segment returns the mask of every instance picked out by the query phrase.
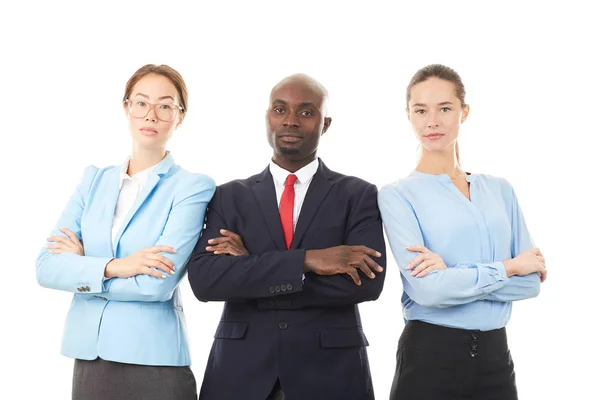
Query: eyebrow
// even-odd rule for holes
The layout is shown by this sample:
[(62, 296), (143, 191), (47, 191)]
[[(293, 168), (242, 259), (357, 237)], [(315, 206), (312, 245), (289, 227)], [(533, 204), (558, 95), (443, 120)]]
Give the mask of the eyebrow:
[[(169, 95), (165, 96), (162, 96), (157, 99), (159, 100), (170, 99), (174, 101), (176, 100), (171, 96)], [(137, 96), (141, 96), (149, 99), (149, 96), (146, 95), (142, 93), (138, 93), (133, 97)]]
[[(318, 108), (314, 103), (308, 102), (304, 102), (299, 104), (299, 107), (309, 107)], [(271, 103), (276, 104), (282, 104), (286, 105), (289, 104), (285, 101), (280, 99), (276, 99)]]
[[(449, 101), (445, 101), (445, 102), (438, 103), (438, 106), (449, 105), (453, 105), (453, 103)], [(417, 103), (412, 106), (413, 107), (426, 107), (426, 105), (421, 103)]]

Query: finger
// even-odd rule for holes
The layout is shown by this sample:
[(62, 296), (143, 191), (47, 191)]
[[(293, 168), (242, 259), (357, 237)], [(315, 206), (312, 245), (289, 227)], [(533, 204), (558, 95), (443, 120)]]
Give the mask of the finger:
[(540, 248), (533, 248), (529, 250), (531, 251), (529, 252), (531, 252), (535, 255), (541, 255), (541, 253), (539, 249)]
[(157, 260), (147, 259), (144, 263), (146, 266), (158, 269), (172, 275), (174, 273), (172, 269), (168, 266)]
[(412, 271), (411, 276), (417, 276), (424, 270), (434, 265), (436, 261), (432, 260), (427, 260), (423, 262)]
[(542, 256), (536, 256), (540, 262), (545, 263), (545, 258)]
[(363, 284), (362, 283), (359, 276), (357, 271), (355, 268), (351, 268), (351, 271), (347, 272), (348, 275), (350, 275), (355, 284), (359, 286)]
[(58, 244), (54, 244), (46, 246), (47, 249), (59, 249), (67, 251), (67, 250), (71, 248), (72, 247), (65, 245), (67, 244), (60, 243), (56, 243)]
[(163, 255), (151, 253), (146, 253), (147, 260), (148, 259), (154, 260), (158, 261), (167, 266), (172, 270), (174, 271), (175, 270), (175, 266), (173, 262)]
[(52, 236), (47, 239), (48, 242), (64, 243), (63, 244), (72, 246), (74, 245), (72, 241), (68, 238), (63, 236)]
[(423, 246), (417, 245), (413, 246), (409, 246), (405, 249), (411, 252), (417, 252), (426, 253), (430, 252), (430, 250)]
[(215, 252), (213, 253), (218, 254), (217, 252), (223, 253), (226, 252), (228, 244), (229, 243), (221, 243), (221, 244), (214, 246), (208, 246), (207, 245), (206, 250), (210, 252)]
[(351, 250), (361, 252), (370, 256), (377, 257), (381, 257), (381, 253), (373, 249), (366, 246), (360, 245), (356, 246), (350, 246)]
[(540, 278), (542, 283), (546, 280), (547, 276), (547, 271), (544, 267), (540, 272)]
[(152, 268), (148, 267), (141, 267), (139, 271), (139, 274), (143, 274), (148, 275), (161, 279), (165, 279), (166, 277), (167, 276), (159, 272)]
[(416, 275), (417, 278), (421, 278), (425, 276), (430, 272), (433, 270), (433, 266), (429, 266), (421, 271), (418, 275)]
[(66, 252), (70, 252), (63, 249), (53, 249), (48, 251), (50, 252), (48, 253), (53, 254), (61, 254)]
[(421, 255), (415, 257), (409, 264), (406, 268), (407, 269), (412, 269), (426, 260), (430, 259), (431, 258), (429, 254), (419, 254)]
[(212, 245), (215, 245), (223, 243), (227, 243), (231, 241), (233, 239), (229, 237), (218, 237), (220, 238), (216, 238), (210, 239), (209, 238), (208, 243)]
[(173, 247), (164, 245), (156, 245), (158, 246), (153, 246), (146, 249), (145, 248), (145, 252), (154, 253), (164, 252), (171, 253), (176, 253), (176, 251)]
[(219, 250), (219, 254), (228, 254), (234, 256), (239, 256), (243, 255), (239, 248), (235, 246), (230, 243), (223, 245), (223, 250)]
[(234, 239), (239, 240), (241, 241), (241, 237), (238, 234), (231, 231), (229, 231), (225, 229), (221, 229), (219, 232), (223, 235)]
[(67, 235), (71, 241), (72, 242), (77, 245), (79, 246), (80, 245), (80, 241), (76, 234), (70, 230), (66, 228), (63, 228), (59, 230)]
[(383, 267), (382, 267), (375, 262), (372, 258), (366, 255), (364, 256), (364, 260), (370, 269), (377, 272), (381, 272), (383, 271)]
[(371, 279), (375, 278), (375, 274), (373, 272), (369, 267), (365, 261), (364, 259), (359, 259), (352, 263), (354, 267), (360, 270), (364, 274)]

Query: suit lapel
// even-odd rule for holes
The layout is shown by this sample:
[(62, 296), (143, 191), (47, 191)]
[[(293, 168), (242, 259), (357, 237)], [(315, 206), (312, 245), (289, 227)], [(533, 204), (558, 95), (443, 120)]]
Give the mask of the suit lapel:
[[(115, 242), (114, 250), (114, 254), (117, 254), (118, 245), (121, 238), (128, 225), (136, 213), (152, 192), (160, 180), (163, 175), (167, 174), (174, 162), (173, 158), (169, 152), (166, 157), (158, 164), (156, 168), (148, 177), (148, 179), (144, 186), (142, 192), (137, 197), (132, 207), (126, 216), (115, 237), (114, 244)], [(113, 215), (114, 213), (114, 206), (113, 208)]]
[(264, 221), (268, 228), (271, 237), (275, 243), (278, 249), (286, 249), (283, 231), (280, 220), (279, 209), (277, 202), (277, 198), (274, 185), (273, 178), (267, 167), (259, 176), (255, 184), (252, 188), (262, 214)]
[(120, 191), (120, 167), (114, 167), (106, 173), (106, 178), (103, 182), (103, 186), (97, 190), (98, 194), (102, 193), (102, 200), (106, 199), (106, 201), (101, 201), (101, 211), (98, 215), (98, 224), (100, 232), (102, 232), (102, 237), (107, 239), (106, 244), (115, 257), (115, 253), (113, 246), (112, 233), (112, 226), (117, 202)]
[(301, 209), (294, 233), (291, 249), (296, 249), (315, 216), (320, 206), (327, 196), (334, 183), (329, 179), (330, 172), (319, 158), (319, 167), (312, 180), (309, 187)]

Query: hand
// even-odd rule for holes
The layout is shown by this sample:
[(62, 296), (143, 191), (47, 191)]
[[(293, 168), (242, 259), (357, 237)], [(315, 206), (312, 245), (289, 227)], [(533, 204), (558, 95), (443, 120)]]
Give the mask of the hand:
[(156, 270), (157, 269), (172, 275), (175, 269), (173, 262), (164, 256), (156, 253), (164, 252), (171, 253), (177, 252), (170, 246), (154, 246), (143, 249), (124, 258), (116, 258), (112, 260), (106, 265), (105, 272), (105, 277), (108, 278), (116, 277), (121, 278), (127, 278), (138, 275), (144, 274), (160, 278), (167, 278), (162, 273)]
[(372, 271), (382, 272), (383, 268), (376, 263), (371, 257), (382, 257), (379, 252), (365, 246), (338, 246), (320, 250), (306, 250), (305, 259), (304, 272), (313, 272), (320, 275), (327, 275), (346, 274), (350, 275), (356, 285), (362, 285), (358, 272), (359, 269), (369, 278), (374, 279), (375, 275)]
[(207, 246), (206, 250), (214, 253), (215, 254), (228, 254), (234, 256), (242, 256), (249, 255), (249, 253), (245, 247), (242, 238), (237, 234), (226, 230), (221, 228), (220, 232), (223, 236), (218, 238), (210, 239), (209, 238), (208, 243), (212, 246)]
[(538, 273), (542, 282), (546, 281), (547, 273), (544, 256), (538, 248), (532, 248), (534, 249), (527, 250), (521, 253), (514, 258), (503, 262), (509, 277), (514, 275), (523, 276), (534, 273)]
[(437, 270), (443, 270), (448, 268), (440, 255), (431, 251), (423, 246), (410, 246), (405, 249), (411, 252), (420, 252), (421, 254), (415, 257), (409, 264), (406, 269), (410, 270), (414, 269), (410, 276), (420, 278), (426, 276), (432, 271)]
[(75, 233), (66, 228), (63, 228), (59, 230), (68, 236), (68, 238), (61, 236), (53, 236), (48, 238), (46, 241), (56, 243), (47, 246), (47, 248), (51, 254), (73, 253), (84, 257), (84, 249), (82, 244)]

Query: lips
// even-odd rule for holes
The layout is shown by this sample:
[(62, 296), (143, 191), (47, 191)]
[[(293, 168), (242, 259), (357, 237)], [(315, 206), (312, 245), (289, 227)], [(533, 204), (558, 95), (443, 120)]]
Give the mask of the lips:
[(283, 133), (285, 134), (281, 134), (277, 135), (277, 138), (281, 141), (285, 143), (296, 143), (301, 141), (303, 137), (295, 134)]
[(143, 127), (145, 128), (141, 128), (140, 131), (143, 135), (148, 136), (154, 136), (158, 134), (158, 131), (152, 128), (148, 127)]
[(435, 140), (440, 138), (445, 135), (441, 133), (433, 133), (425, 136), (425, 138), (429, 139), (430, 140)]

